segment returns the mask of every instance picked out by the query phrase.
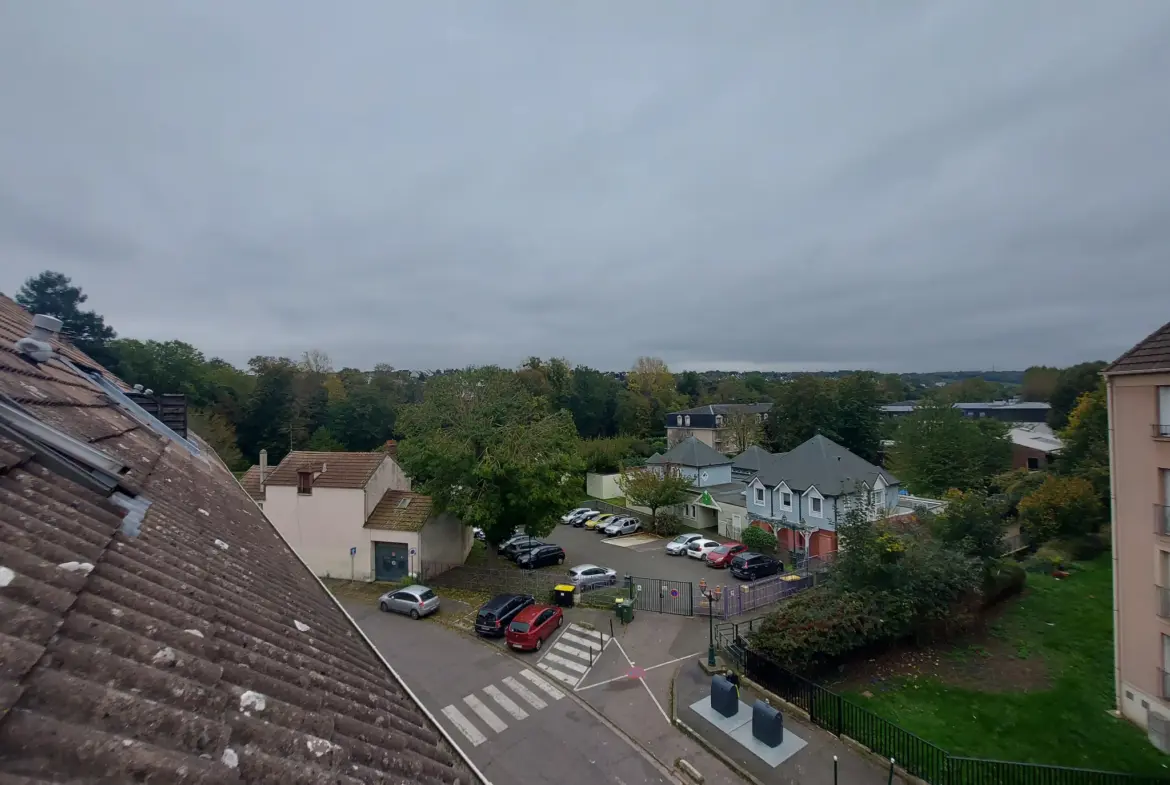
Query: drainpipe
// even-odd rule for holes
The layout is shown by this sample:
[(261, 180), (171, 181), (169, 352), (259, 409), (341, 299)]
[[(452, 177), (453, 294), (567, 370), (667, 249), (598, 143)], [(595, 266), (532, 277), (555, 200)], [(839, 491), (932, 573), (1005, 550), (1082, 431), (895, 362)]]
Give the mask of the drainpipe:
[(1117, 501), (1117, 479), (1114, 428), (1115, 418), (1112, 380), (1107, 379), (1106, 383), (1110, 474), (1110, 519), (1111, 529), (1113, 613), (1114, 682), (1115, 686), (1115, 708), (1120, 712), (1122, 708), (1122, 689), (1120, 659), (1120, 643), (1121, 611), (1119, 599), (1119, 589), (1118, 524), (1116, 511)]
[(266, 449), (262, 449), (259, 454), (259, 461), (260, 489), (263, 492), (268, 471), (268, 455)]

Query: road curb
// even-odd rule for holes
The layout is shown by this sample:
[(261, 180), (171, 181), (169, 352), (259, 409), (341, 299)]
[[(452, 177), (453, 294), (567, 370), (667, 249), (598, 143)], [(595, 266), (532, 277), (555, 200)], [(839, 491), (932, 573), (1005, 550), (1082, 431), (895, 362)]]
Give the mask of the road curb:
[(686, 664), (684, 661), (675, 671), (671, 681), (671, 702), (672, 722), (680, 731), (694, 740), (736, 774), (752, 785), (764, 785), (764, 783), (708, 741), (695, 730), (678, 717), (677, 708), (678, 702), (676, 680), (678, 675)]

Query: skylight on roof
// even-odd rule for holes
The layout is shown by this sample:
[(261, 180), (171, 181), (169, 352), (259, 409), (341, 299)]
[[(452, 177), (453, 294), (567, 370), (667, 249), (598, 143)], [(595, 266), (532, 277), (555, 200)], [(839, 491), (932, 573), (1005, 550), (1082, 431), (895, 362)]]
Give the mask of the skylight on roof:
[(398, 501), (397, 506), (399, 508), (404, 508), (408, 507), (411, 501), (411, 497), (404, 497)]

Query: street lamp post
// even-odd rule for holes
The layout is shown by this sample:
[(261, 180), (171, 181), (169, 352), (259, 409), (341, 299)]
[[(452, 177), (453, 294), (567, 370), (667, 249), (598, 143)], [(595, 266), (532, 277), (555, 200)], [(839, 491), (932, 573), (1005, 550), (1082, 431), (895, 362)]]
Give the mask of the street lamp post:
[(705, 579), (701, 579), (699, 583), (701, 594), (708, 600), (709, 618), (709, 644), (707, 662), (708, 667), (713, 668), (716, 666), (716, 650), (714, 637), (713, 616), (713, 606), (715, 595), (714, 590), (708, 588)]

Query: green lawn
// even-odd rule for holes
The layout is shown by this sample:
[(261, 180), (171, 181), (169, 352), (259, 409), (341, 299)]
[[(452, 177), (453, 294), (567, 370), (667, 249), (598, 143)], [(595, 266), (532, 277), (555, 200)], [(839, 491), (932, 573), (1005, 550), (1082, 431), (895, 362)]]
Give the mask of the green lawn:
[[(932, 675), (922, 677), (902, 676), (868, 688), (874, 697), (861, 697), (859, 688), (845, 695), (955, 755), (1170, 776), (1170, 758), (1151, 746), (1140, 729), (1107, 713), (1113, 706), (1113, 664), (1111, 562), (1108, 553), (1092, 562), (1079, 563), (1069, 580), (1058, 581), (1046, 575), (1028, 574), (1028, 592), (1003, 613), (982, 645), (972, 645), (939, 657), (982, 657), (979, 669), (985, 676), (989, 692), (971, 688), (982, 682), (954, 687)], [(995, 683), (996, 675), (1025, 669), (1030, 663), (1048, 674), (1047, 684), (1027, 693), (1011, 690), (1011, 684)], [(1018, 662), (1040, 657), (1042, 663)]]

